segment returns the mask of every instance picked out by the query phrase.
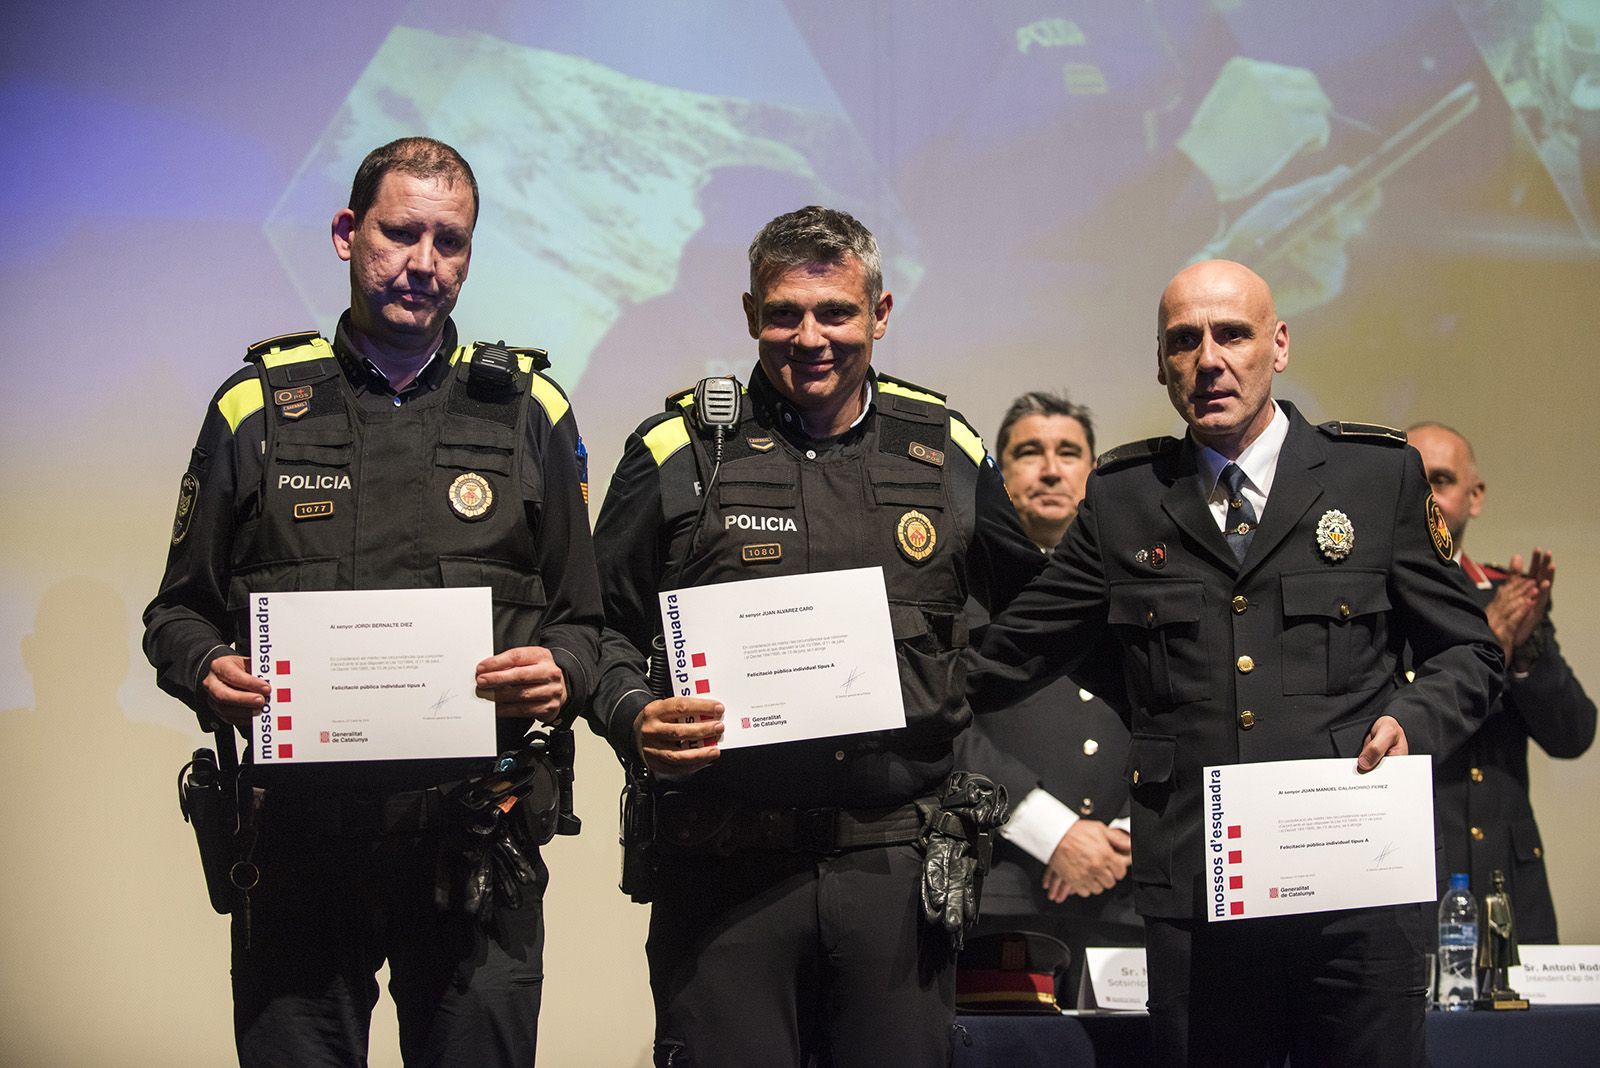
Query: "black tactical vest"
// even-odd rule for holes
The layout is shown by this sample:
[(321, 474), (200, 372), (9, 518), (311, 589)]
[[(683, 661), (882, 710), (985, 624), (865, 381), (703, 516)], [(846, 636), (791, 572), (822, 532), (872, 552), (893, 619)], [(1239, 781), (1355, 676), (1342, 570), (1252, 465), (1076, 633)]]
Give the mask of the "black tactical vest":
[[(963, 609), (969, 593), (964, 559), (974, 535), (969, 512), (952, 507), (951, 492), (974, 493), (975, 467), (949, 443), (950, 413), (938, 397), (880, 376), (875, 391), (875, 413), (864, 422), (859, 446), (807, 456), (806, 448), (769, 428), (783, 425), (783, 405), (752, 390), (741, 423), (726, 439), (723, 458), (680, 573), (664, 576), (665, 588), (878, 566), (883, 567), (907, 721), (904, 729), (770, 747), (814, 789), (795, 784), (803, 795), (843, 797), (843, 804), (901, 800), (941, 779), (949, 766), (949, 741), (971, 718), (964, 696), (967, 626)], [(722, 780), (734, 793), (752, 792), (772, 803), (771, 771), (758, 768), (765, 759), (734, 749), (703, 774), (707, 781)], [(702, 484), (711, 478), (713, 443), (709, 430), (689, 430)], [(667, 514), (699, 508), (700, 500), (666, 499)], [(694, 494), (694, 486), (663, 484), (663, 495)]]
[[(538, 461), (522, 451), (532, 365), (520, 366), (515, 390), (488, 397), (469, 385), (467, 372), (475, 346), (461, 346), (451, 356), (451, 369), (440, 387), (377, 414), (363, 411), (329, 343), (318, 337), (290, 348), (253, 354), (264, 392), (265, 441), (259, 505), (248, 508), (234, 539), (228, 600), (230, 611), (243, 612), (248, 594), (262, 592), (491, 586), (495, 651), (531, 643), (538, 631), (547, 604), (524, 502), (521, 465)], [(500, 748), (513, 748), (527, 722), (502, 720)]]

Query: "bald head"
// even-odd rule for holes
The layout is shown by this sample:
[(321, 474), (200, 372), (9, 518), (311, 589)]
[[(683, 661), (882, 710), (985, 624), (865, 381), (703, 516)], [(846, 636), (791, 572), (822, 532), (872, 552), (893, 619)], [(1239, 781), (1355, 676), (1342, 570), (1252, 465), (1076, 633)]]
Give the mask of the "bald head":
[(1461, 546), (1467, 524), (1479, 515), (1486, 486), (1480, 476), (1471, 445), (1460, 433), (1440, 423), (1427, 422), (1414, 425), (1407, 432), (1409, 442), (1421, 455), (1434, 496), (1457, 548)]
[(1176, 275), (1163, 291), (1158, 309), (1158, 330), (1164, 332), (1170, 315), (1170, 308), (1208, 297), (1227, 297), (1249, 307), (1263, 317), (1276, 321), (1275, 303), (1269, 286), (1256, 272), (1242, 264), (1227, 260), (1208, 260), (1189, 265)]
[(1176, 275), (1163, 291), (1158, 310), (1158, 380), (1167, 387), (1170, 401), (1187, 422), (1196, 441), (1234, 459), (1272, 422), (1271, 380), (1287, 366), (1289, 347), (1288, 326), (1278, 318), (1269, 286), (1255, 271), (1233, 261), (1213, 260), (1190, 265)]

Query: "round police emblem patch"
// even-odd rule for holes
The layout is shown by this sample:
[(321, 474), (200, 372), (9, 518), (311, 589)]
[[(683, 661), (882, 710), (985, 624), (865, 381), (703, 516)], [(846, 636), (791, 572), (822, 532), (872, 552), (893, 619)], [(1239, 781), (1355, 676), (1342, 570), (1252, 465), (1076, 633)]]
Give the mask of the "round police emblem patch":
[(902, 515), (897, 523), (896, 536), (899, 549), (911, 561), (920, 562), (928, 558), (934, 551), (937, 541), (937, 532), (930, 519), (920, 511), (912, 510)]
[(1433, 494), (1430, 490), (1426, 504), (1426, 517), (1433, 544), (1439, 556), (1447, 563), (1452, 562), (1454, 557), (1452, 536), (1441, 510)]
[(478, 520), (487, 516), (493, 508), (494, 496), (492, 488), (485, 477), (474, 472), (459, 475), (451, 484), (448, 493), (451, 508), (461, 517), (468, 520)]
[(1341, 511), (1329, 509), (1320, 517), (1316, 530), (1316, 542), (1323, 555), (1330, 560), (1336, 562), (1341, 561), (1350, 555), (1354, 544), (1354, 535), (1353, 524), (1347, 515)]
[(182, 542), (189, 530), (200, 486), (198, 479), (192, 472), (186, 472), (182, 477), (180, 485), (180, 494), (174, 521), (171, 543), (175, 546)]

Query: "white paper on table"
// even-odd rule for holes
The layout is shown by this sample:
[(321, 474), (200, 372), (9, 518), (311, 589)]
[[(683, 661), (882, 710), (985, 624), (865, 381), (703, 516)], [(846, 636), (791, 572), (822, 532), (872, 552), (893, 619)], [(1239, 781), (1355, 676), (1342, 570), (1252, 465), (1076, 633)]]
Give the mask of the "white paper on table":
[(1600, 1004), (1600, 946), (1568, 944), (1558, 945), (1526, 944), (1517, 947), (1521, 964), (1509, 969), (1509, 985), (1532, 1004)]
[(882, 567), (763, 578), (668, 591), (659, 594), (669, 676), (675, 695), (718, 700), (724, 705), (724, 734), (718, 744), (724, 749), (904, 727), (905, 717)]
[(496, 751), (494, 702), (475, 695), (475, 665), (493, 653), (492, 611), (489, 587), (470, 588), (270, 593), (249, 595), (249, 669), (274, 687), (267, 703), (250, 727), (255, 762), (261, 766), (318, 762), (493, 756)]
[(1148, 998), (1148, 984), (1145, 948), (1141, 947), (1084, 947), (1083, 983), (1079, 995), (1079, 1009), (1146, 1010)]
[(1202, 793), (1206, 912), (1212, 922), (1436, 900), (1431, 761), (1429, 756), (1389, 756), (1373, 772), (1358, 774), (1353, 757), (1252, 763), (1205, 767)]

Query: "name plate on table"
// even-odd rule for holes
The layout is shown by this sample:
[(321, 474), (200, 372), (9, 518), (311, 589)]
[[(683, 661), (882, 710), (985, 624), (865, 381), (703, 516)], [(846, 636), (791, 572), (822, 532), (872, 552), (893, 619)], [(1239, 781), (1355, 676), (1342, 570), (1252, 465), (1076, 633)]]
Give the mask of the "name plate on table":
[(1600, 945), (1520, 945), (1518, 949), (1521, 965), (1510, 969), (1509, 983), (1521, 996), (1534, 1005), (1547, 1004), (1581, 1005), (1600, 1004)]
[(1085, 962), (1078, 997), (1078, 1010), (1143, 1010), (1147, 1009), (1148, 987), (1145, 951), (1143, 947), (1085, 947)]
[(877, 567), (730, 582), (663, 592), (660, 599), (668, 672), (675, 695), (718, 700), (726, 707), (720, 748), (727, 749), (904, 727), (905, 715), (882, 568)]
[(494, 651), (489, 587), (440, 589), (267, 593), (249, 595), (250, 671), (271, 683), (272, 693), (250, 727), (254, 759), (259, 766), (329, 762), (493, 756), (496, 751), (494, 702), (475, 695), (476, 665)]
[(1368, 774), (1358, 774), (1353, 757), (1252, 763), (1206, 767), (1203, 774), (1203, 840), (1207, 918), (1215, 922), (1436, 900), (1431, 762), (1428, 756), (1390, 757)]

